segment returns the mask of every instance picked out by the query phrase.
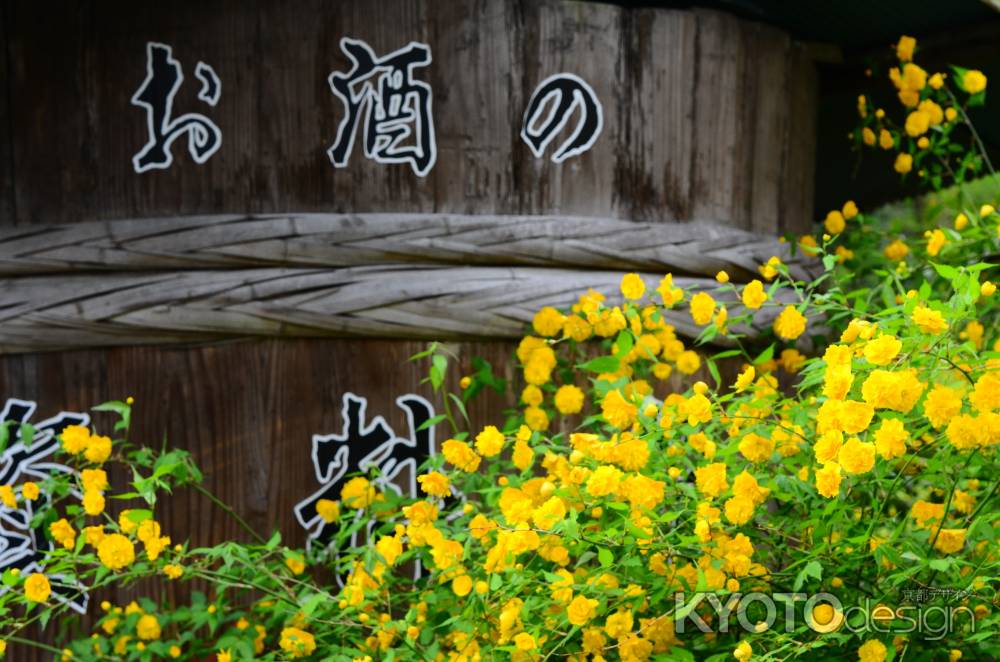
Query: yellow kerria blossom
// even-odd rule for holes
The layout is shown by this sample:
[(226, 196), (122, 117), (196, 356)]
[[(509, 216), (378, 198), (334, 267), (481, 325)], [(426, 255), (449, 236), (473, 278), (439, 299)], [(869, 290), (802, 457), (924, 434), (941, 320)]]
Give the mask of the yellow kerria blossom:
[(808, 319), (803, 315), (793, 306), (790, 305), (785, 307), (775, 320), (773, 327), (776, 334), (780, 337), (787, 340), (793, 340), (802, 335), (806, 328)]
[(282, 630), (279, 644), (281, 649), (290, 655), (294, 658), (305, 657), (312, 654), (316, 648), (315, 638), (311, 633), (295, 627), (287, 627)]
[(595, 497), (601, 497), (617, 493), (622, 479), (622, 472), (616, 467), (608, 465), (603, 465), (596, 468), (587, 480), (586, 486), (586, 490), (589, 495)]
[(624, 297), (629, 300), (637, 300), (642, 298), (646, 288), (645, 283), (639, 275), (635, 273), (629, 273), (622, 277), (620, 288)]
[(905, 129), (908, 135), (912, 137), (917, 137), (926, 133), (930, 126), (930, 122), (931, 118), (929, 114), (919, 109), (909, 113), (905, 123)]
[(895, 145), (895, 140), (892, 134), (887, 129), (881, 129), (879, 135), (879, 146), (884, 150), (892, 149)]
[(894, 418), (889, 418), (884, 420), (875, 432), (875, 447), (877, 452), (883, 459), (890, 460), (905, 454), (906, 450), (906, 443), (909, 438), (909, 434), (906, 430), (902, 420)]
[(939, 551), (946, 554), (952, 554), (961, 551), (964, 546), (967, 529), (948, 529), (942, 528), (939, 532), (936, 540), (934, 544), (934, 548)]
[(696, 324), (702, 325), (706, 325), (710, 323), (715, 311), (716, 302), (708, 293), (700, 292), (693, 296), (690, 302), (690, 309), (692, 318)]
[(876, 450), (874, 444), (860, 441), (857, 437), (852, 437), (845, 442), (838, 452), (838, 463), (845, 472), (853, 474), (861, 474), (869, 472), (874, 467)]
[(418, 481), (422, 490), (429, 495), (441, 497), (445, 497), (451, 495), (451, 489), (449, 479), (439, 472), (433, 471), (418, 477)]
[(817, 491), (821, 496), (828, 498), (833, 498), (839, 495), (839, 490), (842, 477), (840, 466), (834, 462), (828, 462), (819, 469), (815, 471), (815, 483)]
[(597, 600), (587, 598), (581, 595), (576, 595), (566, 608), (568, 619), (571, 625), (578, 626), (583, 626), (595, 617), (597, 607), (599, 603)]
[(105, 536), (98, 546), (98, 556), (103, 565), (112, 570), (118, 570), (128, 566), (134, 561), (135, 557), (134, 545), (130, 539), (123, 535), (114, 533)]
[(65, 452), (76, 455), (84, 451), (90, 438), (90, 431), (85, 427), (77, 425), (69, 425), (61, 432), (62, 447)]
[(976, 94), (985, 90), (987, 83), (987, 78), (980, 70), (970, 69), (965, 72), (962, 77), (962, 86), (965, 91), (970, 94)]
[(67, 549), (71, 549), (75, 546), (76, 536), (76, 532), (69, 522), (64, 518), (52, 522), (49, 526), (49, 531), (53, 538), (57, 543), (61, 544)]
[(106, 472), (102, 469), (83, 469), (80, 474), (81, 483), (84, 491), (93, 491), (102, 492), (108, 489), (108, 480)]
[(317, 514), (327, 523), (331, 523), (337, 521), (340, 516), (340, 504), (336, 501), (328, 499), (320, 499), (316, 505)]
[(755, 377), (755, 370), (753, 366), (747, 366), (740, 374), (735, 382), (734, 387), (737, 392), (742, 392), (752, 384)]
[(715, 278), (717, 282), (721, 284), (725, 284), (729, 282), (730, 278), (729, 274), (726, 271), (722, 270), (716, 274)]
[(931, 334), (938, 334), (948, 329), (948, 324), (944, 319), (940, 312), (919, 304), (914, 310), (912, 314), (912, 320), (924, 333)]
[(34, 501), (38, 499), (40, 495), (40, 488), (36, 483), (28, 481), (22, 484), (21, 489), (22, 497), (29, 501)]
[(446, 461), (462, 471), (470, 473), (478, 470), (482, 458), (464, 441), (453, 439), (448, 439), (442, 445), (442, 452)]
[(696, 487), (701, 493), (709, 497), (716, 497), (723, 491), (728, 488), (728, 482), (726, 474), (727, 468), (725, 463), (717, 462), (695, 469)]
[(136, 624), (136, 633), (139, 639), (148, 641), (160, 639), (161, 633), (161, 627), (156, 617), (150, 614), (145, 614), (139, 618)]
[(827, 232), (833, 235), (839, 234), (843, 232), (846, 226), (844, 215), (838, 210), (831, 210), (827, 215), (824, 221), (824, 226)]
[(884, 254), (886, 258), (894, 262), (902, 260), (909, 252), (908, 246), (901, 239), (896, 239), (884, 248)]
[(40, 573), (33, 573), (26, 578), (24, 583), (25, 597), (29, 602), (45, 602), (49, 597), (51, 593), (51, 586), (49, 581), (45, 575)]
[(578, 387), (574, 385), (568, 384), (560, 387), (556, 392), (554, 397), (554, 401), (556, 408), (561, 414), (566, 415), (576, 414), (583, 410), (584, 398), (584, 392)]
[(746, 641), (741, 641), (736, 647), (733, 652), (733, 657), (740, 662), (745, 662), (751, 659), (752, 655), (752, 646)]
[(961, 390), (937, 384), (928, 394), (924, 402), (924, 414), (934, 428), (939, 429), (943, 427), (952, 419), (961, 412), (963, 402)]
[(744, 457), (751, 462), (756, 463), (767, 461), (773, 452), (774, 448), (774, 443), (772, 439), (753, 433), (749, 433), (742, 438), (739, 444), (739, 450)]
[(637, 406), (626, 400), (619, 390), (615, 389), (607, 393), (602, 402), (602, 415), (608, 423), (617, 428), (622, 429), (630, 427), (635, 420), (638, 414), (638, 410)]
[(0, 486), (0, 501), (8, 508), (13, 510), (17, 508), (17, 501), (13, 486), (7, 484)]
[(908, 62), (912, 60), (916, 44), (916, 39), (910, 36), (902, 35), (899, 40), (896, 47), (896, 52), (898, 59), (904, 62)]
[(864, 355), (867, 361), (874, 365), (883, 366), (889, 364), (899, 353), (902, 347), (902, 343), (894, 335), (882, 335), (876, 339), (868, 342), (864, 348)]
[(913, 156), (907, 153), (899, 153), (896, 158), (893, 167), (896, 172), (900, 174), (904, 174), (908, 173), (912, 170)]
[(376, 489), (371, 484), (369, 480), (363, 477), (358, 476), (351, 479), (345, 483), (341, 491), (340, 499), (344, 507), (357, 510), (364, 509), (373, 503), (376, 497)]
[(924, 234), (927, 239), (927, 254), (933, 257), (938, 255), (941, 249), (947, 242), (947, 238), (941, 229), (935, 229)]
[(105, 501), (104, 497), (99, 491), (89, 490), (84, 493), (82, 500), (82, 504), (86, 513), (91, 516), (95, 516), (99, 515), (104, 511), (105, 505)]
[(110, 438), (105, 436), (92, 436), (87, 440), (84, 452), (85, 458), (90, 462), (96, 464), (100, 464), (106, 461), (110, 456), (112, 449), (112, 442)]
[(753, 280), (743, 288), (741, 299), (744, 305), (749, 309), (755, 310), (760, 308), (768, 298), (761, 281), (757, 280)]
[(701, 360), (699, 356), (695, 351), (689, 350), (685, 350), (678, 355), (676, 361), (677, 368), (681, 373), (689, 375), (695, 373), (701, 366)]
[(554, 337), (561, 333), (566, 319), (565, 316), (556, 309), (550, 306), (545, 306), (538, 311), (534, 316), (532, 325), (536, 333), (544, 337)]
[(163, 568), (164, 575), (171, 579), (176, 579), (180, 578), (183, 574), (183, 567), (177, 564), (166, 564)]
[(498, 455), (502, 450), (506, 441), (503, 433), (498, 430), (495, 426), (490, 425), (485, 427), (476, 437), (475, 443), (476, 449), (483, 457), (492, 457)]
[(854, 218), (859, 212), (858, 208), (856, 204), (853, 200), (848, 200), (843, 204), (842, 211), (843, 217), (847, 220)]

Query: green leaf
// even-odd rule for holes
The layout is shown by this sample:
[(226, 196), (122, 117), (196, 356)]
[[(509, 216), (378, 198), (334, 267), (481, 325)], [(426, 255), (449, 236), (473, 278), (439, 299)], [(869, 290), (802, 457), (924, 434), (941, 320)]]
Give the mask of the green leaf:
[(614, 556), (612, 552), (606, 547), (602, 547), (598, 552), (598, 560), (602, 567), (609, 567), (613, 564), (614, 560)]
[(417, 431), (420, 431), (431, 428), (446, 419), (446, 415), (442, 414), (439, 414), (425, 421), (418, 427)]
[(634, 345), (634, 338), (631, 332), (627, 330), (623, 330), (618, 335), (615, 341), (615, 356), (620, 358), (625, 356), (630, 352)]
[(820, 563), (814, 560), (809, 562), (797, 575), (793, 587), (793, 592), (798, 592), (804, 584), (807, 577), (812, 577), (818, 580), (822, 579), (822, 567)]
[(495, 573), (491, 575), (489, 583), (489, 587), (491, 591), (496, 591), (500, 589), (502, 585), (502, 579), (501, 574)]
[(590, 372), (601, 373), (615, 372), (619, 369), (620, 363), (618, 358), (613, 356), (603, 356), (591, 360), (576, 367)]
[(759, 365), (768, 361), (772, 359), (774, 355), (776, 345), (773, 343), (759, 355), (751, 362), (755, 365)]
[(21, 423), (19, 427), (20, 440), (26, 448), (30, 449), (33, 443), (36, 430), (36, 428), (29, 423)]

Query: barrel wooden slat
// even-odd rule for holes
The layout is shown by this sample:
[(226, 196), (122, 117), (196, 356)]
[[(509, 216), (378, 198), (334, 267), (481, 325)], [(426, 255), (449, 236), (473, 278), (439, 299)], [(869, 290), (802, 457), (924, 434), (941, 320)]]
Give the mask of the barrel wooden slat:
[(345, 266), (394, 262), (532, 265), (586, 268), (641, 269), (712, 276), (720, 269), (730, 269), (736, 278), (754, 276), (758, 265), (775, 254), (789, 261), (796, 277), (807, 278), (816, 268), (811, 262), (791, 257), (787, 246), (768, 236), (728, 228), (717, 223), (638, 223), (604, 218), (412, 214), (315, 214), (280, 216), (233, 216), (145, 219), (22, 228), (0, 229), (0, 277), (38, 273), (77, 273), (90, 270), (127, 271), (178, 269), (234, 268), (264, 265), (309, 266)]

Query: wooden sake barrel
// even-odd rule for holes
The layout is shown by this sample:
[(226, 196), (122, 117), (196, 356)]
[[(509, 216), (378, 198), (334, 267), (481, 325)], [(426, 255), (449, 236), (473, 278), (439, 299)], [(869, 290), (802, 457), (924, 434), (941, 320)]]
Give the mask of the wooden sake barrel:
[[(776, 29), (711, 11), (635, 9), (589, 2), (493, 0), (306, 0), (292, 4), (235, 0), (192, 3), (67, 2), (56, 13), (45, 3), (14, 0), (0, 16), (0, 300), (0, 394), (37, 403), (36, 420), (130, 395), (136, 398), (133, 438), (191, 449), (206, 474), (207, 485), (262, 532), (278, 526), (291, 544), (307, 539), (293, 509), (323, 486), (311, 456), (314, 435), (341, 434), (348, 392), (367, 399), (367, 420), (381, 415), (398, 438), (413, 436), (399, 396), (416, 393), (438, 407), (410, 356), (432, 339), (452, 340), (466, 363), (479, 354), (516, 383), (511, 349), (535, 310), (544, 305), (565, 306), (589, 286), (614, 297), (622, 270), (676, 274), (681, 283), (708, 282), (721, 267), (747, 281), (761, 262), (780, 251), (777, 234), (806, 231), (811, 221), (816, 75), (802, 48)], [(197, 494), (181, 492), (158, 512), (169, 534), (203, 544), (244, 535), (235, 523)], [(506, 400), (490, 394), (473, 408), (477, 421), (498, 421)], [(672, 318), (682, 335), (696, 333), (684, 312)]]

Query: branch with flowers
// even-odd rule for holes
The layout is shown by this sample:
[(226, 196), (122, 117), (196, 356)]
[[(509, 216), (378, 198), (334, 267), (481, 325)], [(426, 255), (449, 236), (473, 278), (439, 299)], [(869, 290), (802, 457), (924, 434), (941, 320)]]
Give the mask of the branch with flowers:
[[(818, 235), (791, 239), (824, 266), (820, 278), (799, 281), (777, 257), (759, 266), (760, 278), (737, 285), (722, 271), (713, 290), (685, 291), (669, 273), (656, 283), (626, 273), (615, 299), (589, 290), (569, 309), (542, 308), (516, 350), (518, 404), (504, 424), (470, 428), (465, 404), (485, 387), (504, 388), (484, 361), (450, 394), (446, 378), (458, 357), (439, 344), (414, 358), (431, 362), (427, 380), (445, 403), (450, 436), (419, 472), (420, 498), (378, 491), (374, 475), (354, 475), (338, 498), (316, 504), (322, 519), (340, 525), (329, 554), (286, 548), (279, 537), (201, 547), (173, 541), (154, 516), (166, 493), (202, 478), (188, 455), (133, 445), (128, 436), (131, 402), (104, 404), (121, 418), (112, 438), (75, 426), (61, 431), (62, 457), (77, 470), (39, 485), (3, 486), (0, 497), (13, 510), (44, 493), (53, 496), (37, 520), (56, 545), (38, 574), (3, 573), (0, 628), (6, 640), (24, 644), (28, 625), (72, 618), (55, 589), (195, 580), (208, 591), (192, 592), (189, 605), (143, 599), (124, 605), (104, 604), (92, 635), (38, 646), (64, 659), (369, 660), (785, 660), (819, 655), (824, 659), (991, 659), (997, 656), (997, 448), (1000, 443), (1000, 355), (995, 287), (989, 280), (1000, 218), (993, 209), (956, 209), (955, 232), (933, 227), (919, 256), (901, 239), (876, 229), (877, 218), (849, 202), (827, 216)], [(897, 170), (921, 169), (932, 188), (990, 167), (985, 155), (955, 151), (967, 105), (982, 101), (987, 81), (969, 69), (928, 76), (914, 64), (915, 42), (904, 37), (897, 50), (898, 70), (889, 76), (909, 116), (897, 123), (862, 99), (859, 142), (899, 151)], [(687, 344), (665, 320), (664, 311), (685, 311), (702, 332)], [(912, 613), (950, 609), (948, 628), (911, 627)], [(126, 465), (131, 484), (112, 494), (106, 465)], [(781, 621), (751, 595), (786, 596)], [(772, 320), (766, 342), (752, 341), (743, 331), (763, 319)], [(107, 514), (108, 499), (137, 501), (114, 519)], [(736, 362), (738, 373), (723, 379), (723, 364)]]

